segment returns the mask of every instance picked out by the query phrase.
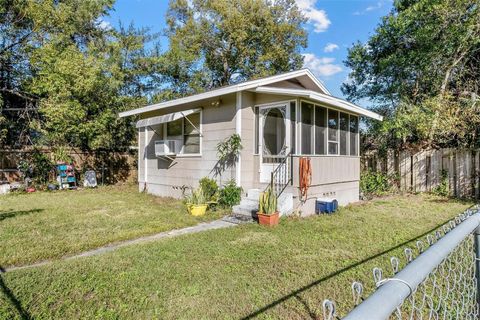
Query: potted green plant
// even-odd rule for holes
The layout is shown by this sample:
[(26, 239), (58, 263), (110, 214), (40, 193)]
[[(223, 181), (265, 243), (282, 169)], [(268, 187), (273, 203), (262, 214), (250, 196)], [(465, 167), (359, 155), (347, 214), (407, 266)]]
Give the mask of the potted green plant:
[(199, 187), (199, 188), (192, 190), (191, 194), (187, 196), (186, 197), (186, 202), (189, 213), (195, 216), (201, 216), (205, 214), (208, 206), (207, 199), (204, 192), (203, 188)]
[(266, 191), (261, 193), (259, 199), (259, 203), (258, 220), (261, 225), (274, 226), (279, 223), (279, 213), (277, 209), (277, 198), (275, 193), (270, 187)]

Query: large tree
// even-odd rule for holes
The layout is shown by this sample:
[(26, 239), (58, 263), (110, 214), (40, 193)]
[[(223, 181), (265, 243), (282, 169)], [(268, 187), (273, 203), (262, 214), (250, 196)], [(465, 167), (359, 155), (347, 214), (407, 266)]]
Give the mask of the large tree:
[(79, 1), (75, 0), (0, 0), (0, 100), (2, 111), (0, 119), (0, 144), (14, 145), (20, 147), (28, 143), (44, 145), (79, 147), (83, 149), (116, 148), (128, 145), (134, 137), (134, 130), (130, 123), (131, 119), (118, 119), (118, 112), (157, 100), (162, 100), (202, 91), (215, 87), (299, 68), (304, 63), (299, 49), (306, 46), (307, 35), (303, 25), (305, 19), (293, 0), (171, 0), (167, 16), (168, 51), (161, 52), (155, 36), (147, 30), (139, 30), (131, 26), (115, 29), (105, 23), (104, 18), (114, 6), (114, 0)]
[(383, 18), (372, 37), (365, 43), (357, 43), (350, 48), (346, 64), (352, 70), (348, 82), (343, 85), (342, 90), (351, 100), (369, 99), (377, 110), (387, 116), (386, 121), (382, 124), (372, 124), (369, 133), (372, 142), (378, 146), (395, 147), (412, 145), (447, 146), (478, 146), (480, 142), (478, 136), (480, 126), (478, 97), (480, 85), (480, 2), (476, 0), (396, 0), (391, 12)]
[[(0, 91), (3, 103), (2, 112), (9, 135), (4, 143), (22, 146), (28, 143), (56, 146), (63, 145), (88, 149), (108, 148), (113, 149), (127, 146), (131, 143), (134, 132), (128, 120), (118, 119), (118, 112), (146, 103), (146, 97), (154, 87), (151, 75), (159, 62), (159, 52), (157, 46), (147, 51), (146, 44), (153, 40), (146, 30), (137, 30), (133, 27), (114, 29), (102, 20), (113, 7), (114, 0), (79, 1), (73, 0), (54, 1), (50, 0), (31, 1), (25, 0), (2, 0), (2, 20), (0, 24), (3, 42), (0, 48)], [(16, 127), (22, 122), (21, 131)]]
[(170, 96), (187, 94), (247, 80), (300, 68), (304, 62), (299, 50), (307, 46), (307, 35), (303, 26), (305, 18), (293, 0), (171, 0), (167, 14), (167, 35), (169, 39), (169, 50), (165, 53), (162, 74), (169, 85), (166, 93)]

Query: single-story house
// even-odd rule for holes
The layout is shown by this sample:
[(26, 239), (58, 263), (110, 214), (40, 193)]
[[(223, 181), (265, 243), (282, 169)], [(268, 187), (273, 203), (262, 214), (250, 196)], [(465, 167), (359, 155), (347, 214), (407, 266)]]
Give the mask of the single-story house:
[[(286, 197), (280, 203), (282, 214), (299, 208), (304, 214), (314, 213), (315, 198), (335, 198), (341, 206), (359, 200), (360, 161), (359, 130), (359, 120), (361, 116), (382, 120), (381, 116), (371, 111), (331, 95), (325, 86), (307, 68), (286, 73), (219, 88), (205, 92), (120, 113), (120, 117), (137, 116), (139, 156), (138, 161), (138, 177), (139, 189), (156, 195), (180, 197), (186, 186), (196, 186), (201, 178), (206, 176), (213, 177), (223, 183), (232, 178), (245, 192), (245, 197), (242, 201), (243, 208), (253, 209), (258, 193), (269, 184), (274, 185), (279, 197)], [(240, 135), (243, 148), (233, 165), (220, 172), (217, 145), (234, 134)], [(311, 178), (307, 197), (300, 196), (300, 160), (303, 156), (310, 158)]]

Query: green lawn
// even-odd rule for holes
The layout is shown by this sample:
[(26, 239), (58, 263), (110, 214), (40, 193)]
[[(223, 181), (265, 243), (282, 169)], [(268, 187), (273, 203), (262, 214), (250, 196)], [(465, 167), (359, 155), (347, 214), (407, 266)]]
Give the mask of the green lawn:
[(39, 192), (31, 194), (13, 194), (0, 197), (0, 266), (6, 267), (25, 264), (41, 260), (54, 258), (98, 247), (113, 242), (197, 224), (202, 221), (218, 218), (221, 213), (211, 213), (204, 217), (199, 218), (189, 215), (181, 201), (139, 193), (136, 186), (101, 187), (96, 189), (54, 192)]
[(127, 247), (99, 256), (59, 262), (37, 268), (20, 270), (4, 274), (0, 280), (0, 318), (9, 319), (22, 316), (44, 319), (233, 319), (258, 317), (264, 319), (291, 319), (322, 318), (321, 302), (327, 298), (335, 300), (341, 316), (352, 304), (350, 284), (354, 280), (362, 280), (368, 292), (374, 288), (370, 270), (375, 266), (381, 266), (389, 276), (388, 260), (393, 254), (403, 258), (403, 249), (408, 243), (413, 248), (416, 241), (468, 207), (470, 203), (443, 199), (425, 195), (407, 195), (376, 200), (343, 208), (337, 214), (300, 219), (284, 219), (277, 228), (272, 229), (253, 224), (228, 229), (216, 230)]

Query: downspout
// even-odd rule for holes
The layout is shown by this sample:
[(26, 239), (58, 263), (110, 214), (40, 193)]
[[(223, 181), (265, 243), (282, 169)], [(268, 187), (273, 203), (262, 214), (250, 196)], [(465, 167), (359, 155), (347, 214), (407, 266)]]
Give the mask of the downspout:
[(147, 186), (148, 168), (148, 129), (146, 126), (144, 129), (144, 191), (143, 189), (144, 192), (147, 191)]
[[(236, 93), (236, 104), (235, 123), (236, 133), (241, 139), (241, 129), (242, 123), (241, 119), (242, 113), (242, 91), (240, 91)], [(237, 158), (236, 165), (236, 179), (235, 179), (237, 186), (241, 187), (241, 153), (240, 153)]]

